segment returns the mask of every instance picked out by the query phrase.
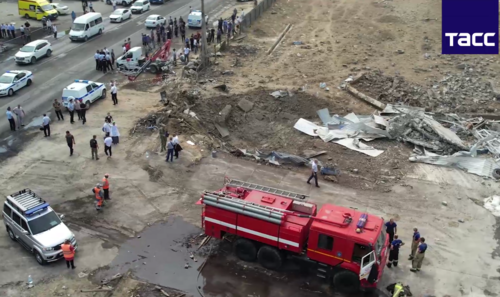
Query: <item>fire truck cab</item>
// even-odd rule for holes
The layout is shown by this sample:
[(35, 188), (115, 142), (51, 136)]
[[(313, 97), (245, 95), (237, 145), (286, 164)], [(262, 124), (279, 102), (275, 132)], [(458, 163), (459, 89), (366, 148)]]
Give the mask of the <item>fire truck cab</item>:
[(300, 257), (315, 264), (317, 276), (331, 281), (336, 289), (345, 292), (353, 292), (358, 290), (375, 288), (385, 266), (388, 240), (383, 227), (383, 219), (379, 217), (336, 205), (326, 204), (318, 211), (316, 204), (304, 201), (305, 195), (236, 180), (226, 181), (224, 188), (217, 191), (205, 191), (199, 203), (204, 205), (202, 217), (202, 224), (206, 234), (220, 239), (226, 236), (232, 236), (235, 255), (243, 261), (258, 261), (263, 267), (273, 270), (279, 270), (288, 257)]

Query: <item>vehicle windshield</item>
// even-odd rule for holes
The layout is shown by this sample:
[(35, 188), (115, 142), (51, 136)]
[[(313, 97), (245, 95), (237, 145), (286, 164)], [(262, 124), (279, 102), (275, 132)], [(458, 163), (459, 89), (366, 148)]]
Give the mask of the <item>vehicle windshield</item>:
[(35, 47), (33, 46), (24, 46), (18, 51), (23, 52), (34, 52)]
[(0, 83), (11, 83), (13, 81), (13, 77), (9, 76), (0, 76)]
[(72, 28), (72, 30), (77, 31), (83, 31), (85, 27), (85, 24), (73, 23)]
[(123, 13), (123, 11), (121, 10), (116, 10), (110, 15), (122, 15)]
[(157, 18), (157, 16), (150, 16), (146, 19), (149, 20), (156, 20)]
[(143, 6), (143, 2), (139, 1), (138, 1), (134, 3), (133, 6)]
[(29, 221), (28, 223), (32, 233), (34, 235), (47, 231), (53, 228), (61, 223), (61, 221), (57, 214), (53, 211), (52, 211), (48, 213), (35, 219)]
[(47, 4), (48, 5), (42, 5), (41, 8), (43, 11), (48, 11), (54, 9), (52, 6)]
[(375, 245), (375, 251), (377, 255), (377, 256), (379, 260), (381, 256), (381, 252), (384, 247), (385, 242), (386, 238), (386, 232), (383, 228), (379, 236)]

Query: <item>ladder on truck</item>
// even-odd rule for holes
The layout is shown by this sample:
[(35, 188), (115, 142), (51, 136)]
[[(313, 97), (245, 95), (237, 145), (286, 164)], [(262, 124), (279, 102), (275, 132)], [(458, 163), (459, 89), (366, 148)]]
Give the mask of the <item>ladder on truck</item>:
[(235, 188), (239, 187), (244, 188), (250, 190), (256, 190), (285, 197), (290, 198), (296, 200), (303, 200), (309, 197), (308, 195), (296, 193), (288, 191), (270, 187), (260, 185), (233, 179), (228, 179), (225, 186), (235, 187)]

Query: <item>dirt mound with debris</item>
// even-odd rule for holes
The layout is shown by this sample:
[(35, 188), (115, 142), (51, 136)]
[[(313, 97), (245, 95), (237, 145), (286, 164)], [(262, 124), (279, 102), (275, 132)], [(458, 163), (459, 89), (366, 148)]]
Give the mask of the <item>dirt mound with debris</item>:
[[(369, 143), (373, 147), (386, 150), (383, 154), (375, 158), (363, 155), (339, 145), (308, 136), (292, 128), (299, 118), (304, 118), (318, 122), (317, 110), (324, 108), (339, 111), (345, 110), (344, 103), (340, 100), (328, 100), (303, 92), (282, 91), (283, 97), (277, 99), (269, 94), (273, 91), (261, 89), (242, 94), (234, 95), (224, 95), (202, 99), (203, 103), (195, 106), (191, 109), (196, 115), (208, 133), (222, 139), (228, 148), (258, 150), (266, 152), (273, 151), (302, 156), (306, 156), (311, 150), (326, 152), (317, 158), (324, 163), (335, 163), (342, 173), (337, 182), (356, 188), (370, 189), (384, 187), (398, 180), (404, 173), (406, 167), (412, 166), (407, 160), (411, 151), (403, 145), (385, 140), (376, 140)], [(219, 122), (221, 112), (228, 104), (232, 107), (225, 123), (229, 136), (222, 138), (216, 126)], [(292, 170), (310, 170), (306, 167), (298, 167), (286, 166)], [(246, 101), (247, 105), (242, 105), (242, 101)]]
[(445, 75), (442, 79), (431, 80), (427, 86), (420, 85), (409, 82), (403, 76), (386, 76), (383, 72), (376, 70), (365, 73), (353, 86), (360, 91), (385, 103), (396, 103), (425, 108), (430, 111), (439, 112), (478, 113), (492, 113), (497, 111), (500, 107), (500, 103), (495, 99), (500, 97), (500, 93), (491, 82), (484, 79), (465, 64), (463, 64), (464, 70), (462, 73)]

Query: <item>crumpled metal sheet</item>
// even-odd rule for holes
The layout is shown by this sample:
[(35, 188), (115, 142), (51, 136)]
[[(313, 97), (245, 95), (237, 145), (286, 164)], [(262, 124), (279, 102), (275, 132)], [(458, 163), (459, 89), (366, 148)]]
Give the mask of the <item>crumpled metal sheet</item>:
[(408, 159), (413, 162), (417, 162), (460, 169), (473, 174), (484, 177), (493, 178), (492, 174), (494, 169), (500, 168), (500, 164), (496, 163), (494, 159), (490, 158), (478, 158), (463, 156), (413, 156)]
[(361, 142), (359, 139), (351, 138), (345, 138), (347, 139), (342, 139), (334, 142), (355, 151), (357, 151), (370, 156), (375, 157), (376, 157), (384, 152), (383, 150), (378, 150)]

